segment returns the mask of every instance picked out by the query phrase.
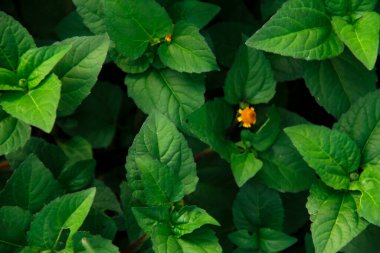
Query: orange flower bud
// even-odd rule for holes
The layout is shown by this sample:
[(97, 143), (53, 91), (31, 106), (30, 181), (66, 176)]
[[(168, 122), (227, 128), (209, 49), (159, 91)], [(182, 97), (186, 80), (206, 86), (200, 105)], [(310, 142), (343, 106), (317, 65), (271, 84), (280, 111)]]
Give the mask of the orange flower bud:
[(172, 40), (172, 34), (169, 34), (165, 36), (165, 41), (170, 43)]

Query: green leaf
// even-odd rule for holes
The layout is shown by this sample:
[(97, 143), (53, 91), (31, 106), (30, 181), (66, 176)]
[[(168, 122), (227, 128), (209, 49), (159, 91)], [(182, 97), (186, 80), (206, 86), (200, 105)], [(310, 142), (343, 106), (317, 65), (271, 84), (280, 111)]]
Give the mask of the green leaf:
[(155, 227), (159, 224), (162, 223), (168, 223), (170, 220), (169, 207), (165, 206), (153, 206), (151, 207), (132, 207), (132, 212), (138, 224), (144, 232), (150, 235)]
[(289, 139), (284, 133), (281, 133), (279, 137), (271, 148), (266, 152), (260, 155), (263, 165), (262, 169), (258, 172), (258, 177), (262, 182), (271, 187), (282, 192), (297, 192), (308, 189), (316, 178), (312, 169), (307, 165)]
[(380, 193), (378, 190), (380, 186), (380, 170), (377, 168), (366, 168), (362, 173), (359, 178), (361, 195), (358, 206), (358, 211), (359, 215), (363, 217), (370, 222), (375, 225), (380, 226), (380, 218), (379, 214), (380, 210)]
[[(346, 112), (355, 101), (369, 92), (375, 90), (376, 88), (377, 77), (375, 71), (369, 71), (356, 60), (350, 53), (346, 51), (338, 57), (332, 59), (319, 62), (312, 62), (307, 64), (304, 77), (309, 90), (319, 104), (324, 107), (327, 112), (338, 118), (345, 112)], [(330, 98), (334, 96), (334, 100)]]
[(117, 226), (116, 222), (119, 222), (120, 227), (121, 230), (124, 224), (120, 224), (120, 223), (124, 221), (121, 221), (121, 216), (110, 217), (103, 211), (98, 209), (92, 208), (86, 218), (80, 229), (83, 231), (87, 231), (92, 234), (95, 235), (99, 235), (107, 239), (111, 240), (115, 239), (115, 236), (118, 230), (118, 226)]
[(75, 233), (72, 239), (73, 239), (73, 244), (74, 252), (77, 253), (118, 253), (120, 252), (118, 248), (114, 245), (113, 245), (111, 240), (106, 239), (98, 235), (93, 235), (87, 232), (78, 232), (76, 233)]
[(35, 154), (38, 158), (44, 165), (47, 168), (53, 173), (54, 177), (58, 177), (62, 169), (67, 161), (67, 158), (60, 148), (56, 146), (45, 141), (45, 140), (34, 137), (32, 137), (21, 150), (11, 153), (7, 156), (13, 168), (19, 167), (30, 154)]
[[(135, 241), (142, 236), (144, 232), (141, 229), (132, 211), (132, 206), (136, 205), (136, 202), (132, 195), (133, 192), (130, 188), (130, 184), (126, 183), (128, 182), (123, 181), (120, 186), (120, 199), (121, 205), (123, 209), (123, 216), (125, 219), (125, 228), (131, 241)], [(165, 207), (159, 207), (162, 208), (167, 208)]]
[(94, 185), (96, 188), (96, 193), (92, 208), (93, 207), (95, 209), (103, 211), (103, 212), (107, 210), (115, 212), (119, 214), (123, 214), (118, 199), (115, 195), (113, 191), (101, 181), (95, 180)]
[(186, 1), (176, 2), (170, 6), (169, 5), (169, 10), (170, 14), (173, 19), (174, 23), (181, 21), (186, 21), (192, 24), (201, 29), (209, 23), (216, 15), (221, 9), (219, 6), (205, 2), (196, 1), (190, 0), (184, 0)]
[(117, 50), (126, 56), (135, 59), (141, 56), (147, 48), (149, 43), (152, 44), (159, 42), (159, 40), (172, 32), (172, 23), (165, 9), (153, 0), (138, 1), (132, 0), (105, 0), (104, 3), (105, 21), (107, 26), (107, 31), (113, 41), (115, 42)]
[(183, 189), (183, 185), (175, 171), (159, 161), (152, 158), (148, 154), (143, 156), (135, 156), (136, 167), (139, 172), (141, 179), (143, 187), (143, 193), (145, 197), (143, 201), (146, 205), (151, 206), (161, 206), (159, 205), (170, 206), (174, 202), (180, 201), (184, 197)]
[(357, 12), (366, 12), (371, 11), (375, 8), (377, 1), (378, 0), (325, 0), (326, 9), (333, 15), (331, 16), (343, 16)]
[(7, 154), (16, 150), (24, 145), (30, 137), (31, 133), (31, 128), (24, 123), (12, 117), (2, 110), (0, 108), (0, 130), (1, 128), (0, 137), (0, 155)]
[(180, 248), (176, 240), (172, 235), (171, 237), (171, 231), (170, 227), (166, 224), (159, 224), (153, 228), (153, 232), (151, 236), (152, 244), (152, 248), (155, 253), (160, 253), (175, 252), (179, 252)]
[(69, 116), (61, 118), (58, 122), (58, 125), (68, 134), (72, 136), (80, 136), (89, 141), (94, 148), (101, 148), (108, 147), (111, 143), (115, 135), (117, 122), (122, 101), (122, 92), (118, 86), (107, 82), (98, 82), (92, 91), (90, 96), (88, 96), (73, 114)]
[(256, 158), (255, 154), (251, 153), (245, 153), (241, 154), (232, 154), (231, 159), (231, 168), (236, 182), (239, 187), (243, 186), (249, 179), (255, 176), (257, 172), (261, 169), (263, 164), (262, 161)]
[(36, 214), (31, 224), (30, 229), (27, 235), (28, 238), (28, 242), (32, 247), (41, 251), (46, 250), (54, 251), (60, 243), (64, 243), (61, 237), (64, 230), (68, 230), (67, 239), (68, 244), (71, 244), (71, 238), (81, 225), (88, 213), (92, 204), (96, 192), (95, 188), (90, 188), (90, 189), (83, 191), (65, 195), (62, 197), (56, 199), (43, 208), (42, 211)]
[(232, 104), (238, 104), (244, 101), (254, 104), (266, 103), (271, 100), (275, 93), (276, 82), (273, 75), (270, 63), (262, 52), (252, 48), (242, 45), (237, 54), (234, 63), (229, 71), (225, 82), (224, 91), (225, 97), (228, 102)]
[(16, 73), (10, 70), (2, 68), (0, 68), (0, 91), (2, 90), (6, 91), (7, 90), (23, 90), (23, 88), (17, 85), (19, 81), (17, 76)]
[(296, 59), (290, 57), (286, 57), (279, 55), (272, 54), (267, 56), (270, 61), (272, 69), (274, 73), (275, 80), (279, 82), (290, 81), (296, 80), (302, 78), (304, 74), (305, 61), (304, 60)]
[[(315, 178), (316, 180), (314, 171), (309, 167), (299, 154), (297, 150), (291, 142), (291, 141), (282, 129), (277, 138), (270, 148), (264, 152), (260, 153), (260, 158), (263, 162), (263, 166), (257, 176), (264, 184), (281, 192), (297, 192), (309, 189)], [(282, 109), (279, 110), (281, 117), (281, 128), (301, 124), (307, 124), (307, 121), (296, 114)]]
[(14, 252), (27, 244), (25, 239), (26, 235), (26, 231), (29, 226), (31, 218), (31, 214), (27, 211), (15, 206), (2, 206), (0, 209), (0, 226), (3, 231), (0, 235), (0, 252)]
[(241, 132), (241, 136), (242, 140), (246, 140), (250, 142), (254, 149), (261, 152), (268, 150), (270, 147), (276, 140), (281, 130), (281, 122), (280, 115), (276, 107), (271, 107), (266, 114), (268, 118), (260, 127), (257, 131), (253, 133), (248, 130)]
[(300, 58), (308, 60), (320, 60), (335, 57), (342, 53), (344, 47), (332, 30), (329, 18), (326, 13), (323, 1), (317, 0), (290, 0), (285, 3), (269, 21), (245, 43), (249, 46), (258, 49), (295, 58)]
[(366, 12), (371, 11), (375, 8), (377, 1), (378, 0), (325, 0), (326, 9), (333, 15), (331, 16), (342, 16), (357, 12)]
[(369, 225), (366, 230), (365, 230), (361, 233), (348, 244), (342, 251), (346, 253), (355, 253), (360, 252), (373, 253), (377, 253), (378, 249), (378, 239), (380, 235), (380, 228), (376, 226), (372, 225)]
[(150, 66), (152, 60), (149, 50), (147, 53), (136, 59), (133, 59), (126, 57), (117, 51), (115, 50), (111, 50), (110, 49), (109, 54), (111, 58), (114, 62), (122, 71), (126, 73), (137, 74), (145, 72)]
[(24, 162), (20, 164), (7, 182), (4, 188), (0, 193), (0, 201), (1, 205), (15, 205), (34, 213), (38, 211), (52, 200), (60, 195), (61, 191), (60, 186), (51, 173), (36, 156), (32, 154), (26, 158)]
[(375, 7), (377, 3), (377, 0), (353, 0), (349, 1), (350, 5), (350, 9), (353, 11), (359, 11), (357, 12), (364, 11), (372, 11)]
[(380, 106), (380, 92), (376, 91), (369, 94), (358, 100), (350, 109), (347, 113), (342, 116), (334, 128), (349, 135), (358, 145), (361, 151), (361, 166), (363, 169), (370, 168), (376, 168), (380, 169), (380, 148), (378, 144), (380, 140), (380, 112), (378, 109)]
[(356, 204), (354, 198), (347, 192), (338, 192), (328, 188), (321, 183), (314, 185), (311, 189), (309, 198), (308, 199), (307, 207), (311, 216), (312, 225), (311, 226), (312, 236), (316, 252), (317, 253), (322, 253), (337, 252), (360, 233), (367, 227), (368, 223), (359, 217), (356, 211)]
[(163, 64), (174, 70), (181, 72), (196, 73), (208, 72), (215, 70), (219, 70), (215, 57), (213, 53), (207, 44), (203, 36), (199, 32), (198, 28), (186, 22), (180, 22), (175, 24), (171, 42), (163, 43), (158, 49), (158, 54)]
[(148, 57), (150, 65), (153, 69), (162, 70), (162, 69), (166, 69), (166, 67), (162, 61), (157, 53), (157, 51), (155, 52), (151, 50), (152, 51), (148, 51), (145, 55)]
[[(365, 65), (367, 69), (372, 70), (375, 65), (377, 57), (379, 45), (379, 39), (380, 17), (378, 13), (374, 12), (368, 12), (363, 14), (359, 17), (339, 17), (337, 16), (333, 17), (332, 22), (335, 31), (339, 37), (355, 56), (359, 60)], [(348, 20), (346, 19), (356, 19), (354, 20)]]
[[(355, 2), (354, 1), (344, 0), (327, 0), (323, 1), (325, 2), (326, 9), (332, 16), (343, 16), (347, 14), (350, 11), (351, 7), (351, 2)], [(334, 20), (335, 17), (333, 17)]]
[(190, 132), (198, 138), (203, 142), (207, 144), (219, 154), (224, 160), (229, 161), (232, 153), (238, 153), (238, 149), (232, 141), (225, 139), (226, 130), (229, 128), (233, 121), (233, 110), (224, 100), (220, 99), (216, 99), (206, 103), (199, 109), (194, 112), (188, 116), (188, 122), (187, 126)]
[(27, 51), (32, 48), (36, 48), (34, 41), (32, 37), (28, 32), (19, 22), (15, 20), (10, 16), (4, 13), (5, 12), (0, 12), (0, 68), (6, 68), (15, 71), (17, 68), (19, 62), (19, 58)]
[(17, 252), (19, 253), (35, 253), (35, 251), (30, 247), (25, 247), (20, 251)]
[(206, 253), (221, 253), (222, 249), (219, 244), (218, 240), (212, 231), (208, 229), (199, 229), (190, 234), (185, 235), (179, 238), (172, 235), (171, 234), (170, 228), (166, 225), (161, 224), (154, 229), (152, 236), (153, 248), (154, 252), (159, 253), (175, 252), (182, 253), (195, 253), (199, 252)]
[(106, 57), (109, 46), (109, 38), (105, 35), (101, 35), (97, 36), (86, 36), (71, 38), (54, 44), (59, 46), (71, 45), (71, 49), (57, 65), (54, 69), (54, 73), (58, 76), (62, 83), (61, 99), (59, 104), (58, 111), (59, 116), (65, 116), (72, 113), (90, 93), (97, 80), (99, 74)]
[(53, 74), (48, 75), (38, 87), (32, 90), (25, 92), (21, 92), (15, 91), (2, 94), (0, 104), (7, 113), (20, 120), (28, 124), (35, 126), (48, 133), (52, 130), (56, 117), (56, 112), (60, 96), (61, 84), (58, 78)]
[(336, 193), (332, 188), (326, 186), (323, 182), (319, 181), (317, 181), (311, 186), (310, 191), (310, 195), (309, 195), (307, 203), (306, 202), (306, 207), (310, 216), (310, 220), (311, 222), (315, 222), (317, 216), (320, 209), (323, 204), (328, 198)]
[(248, 230), (239, 230), (232, 233), (228, 236), (231, 241), (240, 248), (242, 249), (253, 250), (258, 250), (259, 246), (258, 237), (256, 233), (252, 234), (253, 235), (249, 234)]
[(83, 160), (72, 163), (65, 165), (58, 178), (58, 180), (65, 189), (71, 192), (76, 191), (83, 189), (88, 186), (93, 182), (95, 176), (95, 172), (96, 162), (94, 159), (90, 159), (86, 160)]
[[(190, 234), (185, 235), (178, 239), (177, 238), (177, 242), (181, 249), (182, 250), (178, 252), (189, 253), (203, 252), (206, 253), (221, 253), (222, 249), (218, 242), (217, 238), (212, 230), (203, 228), (197, 230)], [(174, 251), (172, 252), (176, 252), (178, 251)], [(168, 251), (171, 252), (173, 251)]]
[(147, 119), (136, 136), (132, 145), (129, 150), (126, 165), (128, 180), (133, 181), (140, 173), (136, 165), (136, 161), (137, 157), (143, 157), (148, 154), (153, 159), (160, 161), (164, 165), (165, 165), (179, 177), (184, 187), (184, 194), (189, 194), (194, 191), (199, 178), (196, 175), (196, 166), (194, 161), (192, 152), (187, 143), (183, 135), (179, 132), (171, 121), (159, 113), (152, 113)]
[(80, 15), (76, 11), (72, 11), (60, 21), (57, 25), (55, 29), (57, 36), (62, 40), (73, 37), (78, 36), (88, 36), (92, 35), (91, 31), (86, 27)]
[(59, 143), (58, 144), (61, 149), (68, 158), (70, 163), (76, 163), (74, 162), (85, 160), (92, 159), (93, 157), (91, 144), (83, 138), (82, 138), (78, 136), (72, 138), (67, 141)]
[(54, 46), (47, 46), (33, 49), (29, 50), (21, 56), (17, 71), (18, 77), (25, 80), (25, 85), (29, 91), (30, 90), (35, 89), (43, 80), (52, 71), (54, 67), (65, 55), (70, 49), (71, 45), (58, 46), (52, 45)]
[(72, 0), (76, 7), (76, 10), (83, 20), (83, 22), (90, 30), (92, 32), (95, 34), (102, 34), (107, 32), (105, 22), (104, 20), (105, 16), (103, 6), (103, 1), (101, 0)]
[(194, 233), (193, 231), (207, 224), (215, 225), (220, 226), (219, 222), (217, 221), (204, 210), (196, 206), (185, 206), (176, 212), (172, 213), (171, 218), (171, 223), (173, 227), (172, 230), (176, 236), (180, 237), (186, 234)]
[(327, 185), (336, 189), (349, 189), (350, 179), (349, 174), (359, 168), (360, 156), (360, 152), (356, 144), (345, 134), (322, 126), (306, 125), (300, 125), (298, 126), (289, 127), (284, 130), (309, 166), (315, 170), (316, 172)]
[(125, 82), (128, 87), (128, 95), (134, 100), (138, 107), (148, 114), (156, 110), (167, 116), (170, 119), (179, 127), (185, 120), (188, 115), (203, 105), (204, 101), (204, 94), (205, 90), (203, 77), (180, 73), (167, 69), (162, 70), (154, 70), (138, 75), (127, 75)]
[(289, 247), (298, 241), (297, 240), (297, 239), (286, 234), (282, 232), (278, 231), (268, 228), (261, 228), (259, 231), (259, 248), (264, 252), (270, 253), (275, 252), (279, 252)]
[(245, 229), (252, 232), (261, 227), (265, 227), (274, 229), (281, 230), (283, 225), (284, 212), (280, 196), (277, 192), (266, 187), (260, 184), (256, 184), (251, 181), (241, 188), (233, 204), (233, 209), (234, 223), (238, 229)]

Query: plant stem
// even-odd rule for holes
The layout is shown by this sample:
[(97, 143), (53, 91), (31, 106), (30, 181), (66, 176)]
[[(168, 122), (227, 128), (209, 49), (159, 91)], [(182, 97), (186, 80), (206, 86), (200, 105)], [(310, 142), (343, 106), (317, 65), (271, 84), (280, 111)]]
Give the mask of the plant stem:
[(10, 164), (8, 160), (2, 160), (4, 161), (0, 161), (0, 170), (9, 170), (10, 168)]
[(145, 234), (143, 235), (136, 240), (135, 242), (128, 246), (129, 247), (125, 249), (120, 251), (122, 253), (130, 253), (134, 252), (137, 248), (149, 238), (147, 234)]
[(195, 153), (194, 158), (195, 162), (197, 162), (204, 158), (205, 157), (213, 153), (214, 152), (210, 147), (208, 148), (207, 148), (203, 150), (202, 150), (196, 154)]

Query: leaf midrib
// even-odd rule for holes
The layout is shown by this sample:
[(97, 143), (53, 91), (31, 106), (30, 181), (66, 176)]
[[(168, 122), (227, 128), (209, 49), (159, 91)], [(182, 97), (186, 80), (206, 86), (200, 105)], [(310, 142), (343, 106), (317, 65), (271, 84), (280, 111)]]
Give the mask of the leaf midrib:
[(340, 87), (341, 87), (343, 91), (346, 96), (346, 97), (350, 104), (354, 103), (353, 102), (349, 95), (349, 93), (348, 93), (346, 88), (343, 84), (343, 79), (342, 79), (340, 74), (339, 71), (337, 71), (336, 67), (333, 60), (330, 61), (330, 62), (333, 69), (340, 82), (339, 81)]
[[(61, 73), (60, 78), (60, 79), (64, 79), (68, 73), (69, 74), (72, 71), (77, 69), (80, 64), (81, 64), (91, 56), (98, 53), (97, 50), (104, 45), (102, 44), (104, 43), (100, 43), (99, 45), (93, 48), (90, 45), (89, 47), (91, 50), (91, 52), (87, 54), (86, 54), (77, 61), (75, 65), (70, 65), (72, 66), (63, 73)], [(68, 56), (70, 51), (65, 55)], [(59, 62), (58, 65), (55, 67), (59, 67)], [(85, 44), (85, 43), (86, 42), (82, 43)]]
[(0, 47), (0, 51), (6, 60), (8, 64), (12, 69), (14, 71), (16, 71), (16, 69), (11, 62), (10, 59), (7, 54), (3, 53), (6, 52), (1, 48)]
[[(377, 128), (380, 127), (380, 120), (378, 120), (376, 124), (374, 126), (370, 132), (370, 133), (362, 149), (362, 153), (363, 152), (367, 150), (367, 145), (368, 145), (371, 138), (371, 137)], [(372, 161), (372, 160), (368, 161), (367, 160), (366, 164)]]
[[(321, 150), (323, 154), (324, 154), (338, 166), (338, 168), (342, 169), (342, 170), (345, 174), (349, 173), (338, 163), (338, 161), (333, 158), (333, 157), (317, 144), (312, 141), (314, 140), (312, 140), (307, 136), (308, 137), (303, 137), (305, 138), (310, 142), (312, 146), (316, 147), (320, 150)], [(314, 168), (313, 168), (313, 169), (317, 170)], [(318, 170), (320, 171), (319, 168)], [(330, 173), (333, 174), (335, 173)], [(339, 175), (338, 173), (337, 175)]]
[[(187, 48), (178, 43), (176, 40), (173, 40), (172, 43), (172, 45), (176, 46), (183, 50), (184, 51), (188, 52), (189, 54), (197, 57), (201, 59), (205, 58), (207, 57), (202, 57), (202, 56), (194, 52), (197, 51), (206, 51), (206, 49), (195, 49)], [(197, 43), (201, 43), (204, 41), (200, 41), (199, 38), (192, 37), (193, 40), (196, 40)], [(181, 37), (185, 37), (181, 34), (182, 35), (177, 37), (177, 38)], [(190, 36), (191, 38), (191, 35), (187, 35)], [(194, 43), (193, 41), (192, 43)]]
[[(83, 202), (70, 214), (62, 225), (54, 243), (52, 248), (49, 250), (54, 250), (56, 247), (58, 243), (58, 241), (61, 237), (62, 231), (68, 228), (66, 224), (71, 218), (72, 217), (75, 215), (78, 210), (82, 209), (82, 206), (87, 204), (87, 201), (90, 195), (83, 200)], [(70, 233), (67, 239), (68, 242), (69, 240), (73, 234), (73, 231), (70, 230)]]
[[(316, 26), (318, 27), (307, 28), (307, 27), (303, 29), (288, 33), (280, 35), (275, 36), (267, 39), (259, 40), (257, 41), (264, 42), (270, 40), (272, 40), (276, 38), (280, 38), (296, 34), (307, 31), (309, 31), (311, 32), (315, 30), (321, 30), (327, 28), (324, 26)], [(277, 27), (283, 28), (284, 27), (277, 26)], [(325, 36), (328, 38), (331, 36)], [(276, 26), (272, 26), (272, 27), (276, 27)], [(330, 33), (328, 34), (331, 34), (331, 30)], [(324, 44), (322, 43), (321, 43), (319, 44)]]
[[(289, 169), (287, 165), (280, 162), (275, 159), (271, 160), (266, 158), (263, 159), (268, 163), (272, 164), (276, 169), (279, 173), (281, 173), (283, 177), (288, 183), (288, 184), (293, 186), (293, 183), (291, 179), (289, 178), (292, 176), (288, 177), (288, 173), (284, 172), (285, 171), (281, 168), (284, 168), (289, 171), (292, 171), (292, 169)], [(281, 187), (283, 186), (282, 182), (275, 182), (278, 183)]]
[[(343, 21), (346, 26), (348, 26), (348, 33), (340, 35), (345, 37), (341, 39), (343, 39), (347, 42), (351, 40), (349, 40), (350, 35), (354, 35), (354, 36), (359, 44), (360, 47), (359, 50), (365, 58), (365, 59), (368, 63), (369, 59), (364, 49), (366, 47), (364, 47), (359, 35), (358, 31), (357, 26), (361, 25), (360, 20), (359, 20), (357, 24), (358, 25), (352, 24), (350, 24), (345, 21)], [(344, 26), (341, 30), (342, 33), (343, 31), (345, 27)], [(352, 45), (352, 43), (349, 44)]]
[(177, 104), (178, 104), (180, 108), (182, 108), (181, 101), (177, 94), (175, 93), (170, 84), (162, 72), (163, 71), (159, 71), (159, 74), (161, 78), (163, 81), (163, 82), (169, 90), (177, 102)]
[[(335, 217), (334, 223), (331, 227), (331, 229), (328, 234), (329, 234), (329, 238), (324, 245), (323, 250), (320, 252), (325, 252), (327, 246), (329, 241), (330, 241), (331, 236), (332, 232), (333, 231), (335, 226), (337, 225), (337, 221), (341, 212), (342, 207), (344, 202), (344, 198), (347, 196), (345, 195), (344, 194), (342, 198), (341, 196), (341, 199), (338, 211), (336, 214), (336, 219)], [(327, 198), (322, 205), (324, 205), (327, 201), (330, 198)]]
[(35, 100), (31, 93), (32, 92), (28, 92), (26, 95), (30, 98), (33, 103), (38, 111), (44, 124), (44, 128), (45, 126), (46, 128), (47, 124), (44, 117), (43, 116), (43, 112), (40, 107), (38, 103)]
[[(170, 203), (170, 196), (168, 199), (168, 195), (167, 197), (165, 190), (162, 188), (160, 183), (159, 180), (156, 179), (149, 169), (148, 170), (148, 175), (153, 181), (157, 188), (160, 192), (160, 194), (165, 200), (166, 198), (167, 203)], [(154, 199), (157, 200), (157, 199), (158, 198)], [(145, 174), (144, 172), (143, 174)], [(144, 175), (143, 176), (144, 178)]]

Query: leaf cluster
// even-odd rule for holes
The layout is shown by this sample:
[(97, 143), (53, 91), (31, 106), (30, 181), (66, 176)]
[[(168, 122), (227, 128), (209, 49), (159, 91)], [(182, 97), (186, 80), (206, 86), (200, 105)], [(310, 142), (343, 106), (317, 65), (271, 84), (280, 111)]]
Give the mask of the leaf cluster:
[(262, 0), (258, 1), (198, 0), (112, 0), (12, 1), (5, 0), (0, 6), (0, 252), (19, 253), (61, 252), (66, 253), (174, 253), (274, 253), (279, 252), (336, 253), (377, 252), (380, 233), (380, 98), (376, 67), (379, 52), (380, 6), (376, 0)]

